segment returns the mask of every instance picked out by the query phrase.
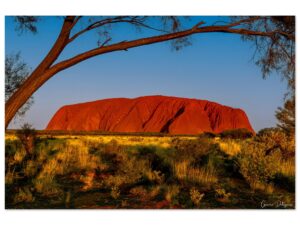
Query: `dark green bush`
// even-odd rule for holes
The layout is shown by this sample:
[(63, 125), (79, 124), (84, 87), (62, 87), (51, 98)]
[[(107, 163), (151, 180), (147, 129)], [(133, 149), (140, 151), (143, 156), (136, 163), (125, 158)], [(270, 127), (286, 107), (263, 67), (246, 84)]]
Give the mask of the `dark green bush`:
[(173, 156), (175, 160), (181, 160), (188, 159), (193, 161), (198, 159), (205, 155), (206, 155), (210, 152), (212, 145), (212, 141), (208, 139), (205, 139), (189, 140), (174, 138), (171, 143), (173, 148), (176, 150), (174, 156)]
[(220, 133), (220, 137), (223, 138), (239, 139), (243, 139), (250, 138), (254, 136), (254, 134), (248, 130), (244, 128), (239, 129), (227, 130), (226, 130)]
[(218, 136), (216, 133), (210, 132), (204, 132), (200, 134), (199, 133), (199, 138), (214, 138)]
[(292, 193), (296, 192), (295, 191), (295, 177), (293, 176), (287, 176), (281, 173), (276, 173), (272, 181), (275, 185), (276, 186), (280, 188), (284, 189)]

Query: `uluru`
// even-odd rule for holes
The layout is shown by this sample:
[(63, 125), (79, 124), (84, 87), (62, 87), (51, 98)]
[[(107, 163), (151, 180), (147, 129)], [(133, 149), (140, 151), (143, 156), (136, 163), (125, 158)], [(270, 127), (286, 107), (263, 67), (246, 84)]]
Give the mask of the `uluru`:
[(222, 105), (217, 103), (204, 100), (164, 96), (144, 96), (136, 98), (114, 98), (63, 106), (55, 114), (47, 126), (46, 130), (90, 131), (125, 132), (160, 132), (172, 134), (199, 134), (205, 132), (219, 133), (226, 130), (244, 128), (254, 133), (253, 129), (246, 114), (243, 110)]

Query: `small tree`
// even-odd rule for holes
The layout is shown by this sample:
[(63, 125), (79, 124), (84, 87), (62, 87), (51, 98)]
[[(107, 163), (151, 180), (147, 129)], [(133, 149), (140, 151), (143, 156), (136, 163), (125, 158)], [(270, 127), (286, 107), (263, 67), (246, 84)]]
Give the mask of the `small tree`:
[(285, 131), (288, 135), (293, 136), (294, 136), (295, 132), (295, 98), (293, 97), (286, 101), (283, 108), (281, 107), (280, 106), (276, 112), (276, 116), (279, 122), (278, 126)]
[[(19, 88), (30, 73), (30, 70), (28, 66), (21, 58), (20, 53), (15, 54), (7, 55), (6, 54), (5, 63), (5, 101), (7, 101), (14, 92)], [(20, 108), (16, 114), (16, 116), (20, 117), (24, 116), (24, 115), (29, 109), (33, 103), (33, 97), (30, 97), (24, 105)]]
[(21, 129), (17, 131), (17, 136), (21, 142), (26, 151), (27, 155), (32, 155), (34, 146), (36, 141), (36, 132), (30, 124), (26, 123), (21, 127)]

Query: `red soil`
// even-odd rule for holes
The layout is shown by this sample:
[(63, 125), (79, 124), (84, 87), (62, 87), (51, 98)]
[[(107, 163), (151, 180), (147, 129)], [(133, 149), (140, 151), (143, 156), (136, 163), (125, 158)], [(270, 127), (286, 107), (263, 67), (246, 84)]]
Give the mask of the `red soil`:
[(172, 134), (196, 134), (204, 132), (211, 132), (218, 133), (223, 131), (232, 129), (245, 128), (252, 132), (254, 132), (248, 119), (244, 111), (204, 100), (191, 99), (174, 97), (158, 96), (147, 96), (132, 99), (122, 98), (107, 99), (90, 102), (64, 106), (58, 110), (49, 123), (46, 129), (51, 130), (93, 131), (130, 132), (164, 132)]

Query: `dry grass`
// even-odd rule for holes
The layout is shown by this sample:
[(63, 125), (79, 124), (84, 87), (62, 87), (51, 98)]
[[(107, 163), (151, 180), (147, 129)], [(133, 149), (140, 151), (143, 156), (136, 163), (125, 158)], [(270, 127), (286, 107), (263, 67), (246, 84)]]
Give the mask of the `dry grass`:
[(200, 168), (191, 167), (189, 162), (188, 160), (184, 160), (184, 161), (174, 163), (174, 172), (176, 176), (179, 180), (184, 180), (194, 182), (199, 184), (203, 184), (208, 185), (215, 183), (218, 181), (215, 170), (214, 169), (210, 167)]
[(159, 186), (154, 186), (150, 189), (149, 194), (150, 199), (152, 199), (156, 197), (161, 191), (161, 187)]
[(268, 194), (272, 194), (274, 192), (274, 188), (273, 184), (263, 183), (258, 181), (254, 181), (254, 180), (248, 183), (250, 183), (250, 186), (252, 190), (261, 191)]
[(219, 143), (220, 149), (225, 153), (230, 156), (234, 156), (238, 154), (241, 150), (241, 146), (234, 140), (227, 140), (225, 141), (218, 141)]
[(168, 202), (172, 202), (172, 201), (179, 193), (180, 189), (178, 185), (171, 185), (166, 187), (165, 198)]
[(278, 163), (278, 172), (279, 172), (286, 176), (291, 176), (295, 177), (295, 170), (296, 172), (295, 163), (295, 159), (292, 159), (288, 160), (280, 160)]
[[(88, 147), (80, 140), (68, 140), (65, 148), (59, 149), (57, 153), (52, 157), (47, 160), (43, 165), (40, 172), (36, 178), (33, 182), (37, 191), (44, 194), (49, 195), (53, 194), (58, 192), (54, 179), (55, 176), (60, 175), (64, 175), (71, 172), (78, 170), (92, 171), (97, 168), (103, 169), (106, 166), (100, 161), (102, 160), (98, 157), (89, 153)], [(35, 166), (36, 162), (30, 162), (29, 160), (25, 171), (27, 174), (29, 176), (35, 173)], [(88, 175), (84, 181), (86, 189), (90, 188), (92, 177)]]
[[(157, 146), (163, 148), (168, 148), (171, 146), (171, 142), (173, 138), (174, 137), (158, 137), (160, 138), (153, 136), (136, 136), (114, 135), (87, 135), (83, 136), (77, 135), (52, 135), (53, 138), (60, 139), (75, 140), (73, 141), (79, 140), (88, 144), (92, 144), (94, 143), (98, 144), (102, 143), (103, 144), (107, 144), (113, 141), (117, 141), (118, 145), (125, 146), (135, 146), (139, 145), (148, 146)], [(5, 140), (17, 140), (17, 139), (16, 135), (12, 134), (5, 134)], [(185, 140), (194, 140), (198, 138), (196, 137), (192, 137), (194, 136), (188, 137), (180, 137), (180, 139)], [(47, 135), (40, 135), (41, 138), (47, 139)]]
[(130, 194), (131, 194), (138, 197), (142, 199), (146, 199), (148, 194), (147, 190), (142, 186), (136, 186), (138, 187), (134, 187), (130, 189)]

